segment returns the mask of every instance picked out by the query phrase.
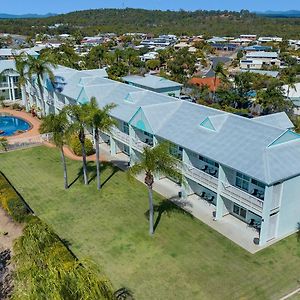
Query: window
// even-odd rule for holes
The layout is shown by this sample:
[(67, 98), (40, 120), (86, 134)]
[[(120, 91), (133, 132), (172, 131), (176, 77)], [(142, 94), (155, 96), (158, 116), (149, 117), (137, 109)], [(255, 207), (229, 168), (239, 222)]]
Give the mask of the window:
[(246, 191), (248, 191), (249, 187), (250, 178), (248, 176), (238, 172), (236, 174), (236, 186)]
[(246, 219), (247, 211), (247, 210), (242, 207), (241, 207), (236, 204), (234, 204), (233, 209), (233, 213), (239, 216), (244, 219)]
[(129, 127), (128, 123), (123, 123), (123, 128), (124, 134), (125, 132), (128, 136), (129, 134)]
[(199, 156), (199, 160), (201, 160), (211, 165), (211, 166), (215, 166), (215, 167), (219, 168), (219, 164), (211, 160), (200, 155)]
[(252, 184), (253, 184), (264, 189), (265, 188), (265, 184), (262, 183), (254, 179), (251, 180)]
[(153, 135), (145, 131), (144, 130), (144, 135), (149, 137), (152, 138), (153, 138)]

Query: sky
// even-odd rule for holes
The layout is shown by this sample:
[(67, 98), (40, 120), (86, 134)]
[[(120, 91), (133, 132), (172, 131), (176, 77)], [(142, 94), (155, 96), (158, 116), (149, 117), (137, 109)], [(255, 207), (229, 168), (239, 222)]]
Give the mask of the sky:
[(271, 10), (275, 11), (300, 10), (300, 0), (287, 0), (283, 1), (275, 0), (218, 0), (211, 1), (195, 0), (19, 0), (7, 1), (1, 0), (0, 13), (19, 14), (32, 13), (45, 14), (50, 12), (53, 13), (64, 13), (76, 10), (92, 9), (99, 8), (116, 8), (129, 7), (150, 9), (175, 10), (183, 9), (188, 10), (204, 9), (211, 10), (236, 10), (247, 9), (251, 11), (262, 11)]

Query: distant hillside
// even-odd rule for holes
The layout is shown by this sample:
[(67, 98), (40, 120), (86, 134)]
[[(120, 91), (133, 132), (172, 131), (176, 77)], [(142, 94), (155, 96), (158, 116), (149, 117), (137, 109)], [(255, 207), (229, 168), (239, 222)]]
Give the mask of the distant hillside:
[(300, 11), (296, 10), (290, 10), (288, 11), (274, 11), (258, 12), (258, 15), (270, 17), (283, 18), (300, 18)]
[(56, 16), (56, 14), (49, 13), (44, 15), (34, 14), (32, 14), (16, 15), (10, 14), (0, 13), (0, 19), (28, 19), (45, 18), (53, 16)]
[[(173, 33), (179, 35), (205, 34), (209, 35), (230, 36), (236, 36), (240, 34), (275, 35), (279, 35), (288, 38), (299, 38), (300, 28), (300, 19), (294, 18), (271, 18), (257, 15), (246, 10), (240, 12), (220, 11), (169, 11), (134, 9), (126, 8), (128, 9), (102, 9), (79, 11), (45, 18), (27, 19), (17, 20), (19, 19), (4, 19), (0, 20), (0, 32), (6, 32), (18, 34), (33, 35), (37, 33), (79, 33), (83, 35), (93, 35), (102, 32), (114, 32), (118, 33), (133, 32), (143, 32), (156, 34), (165, 33)], [(47, 27), (57, 23), (65, 25), (51, 30)]]

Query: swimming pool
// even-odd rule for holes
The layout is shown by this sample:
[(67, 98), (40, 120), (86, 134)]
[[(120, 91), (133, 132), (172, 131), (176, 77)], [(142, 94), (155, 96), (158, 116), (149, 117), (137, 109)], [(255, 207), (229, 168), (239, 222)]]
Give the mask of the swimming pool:
[(25, 131), (29, 130), (31, 126), (29, 123), (22, 119), (17, 117), (11, 116), (1, 116), (0, 114), (0, 137), (3, 136), (11, 136), (19, 132)]

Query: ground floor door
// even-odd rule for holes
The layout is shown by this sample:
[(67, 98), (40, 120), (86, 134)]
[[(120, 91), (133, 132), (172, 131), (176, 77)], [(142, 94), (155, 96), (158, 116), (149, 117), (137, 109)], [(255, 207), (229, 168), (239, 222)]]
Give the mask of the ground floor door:
[(244, 220), (242, 221), (246, 221), (247, 214), (247, 210), (244, 208), (234, 203), (233, 206), (233, 211), (232, 211), (234, 215), (238, 217), (238, 218)]

